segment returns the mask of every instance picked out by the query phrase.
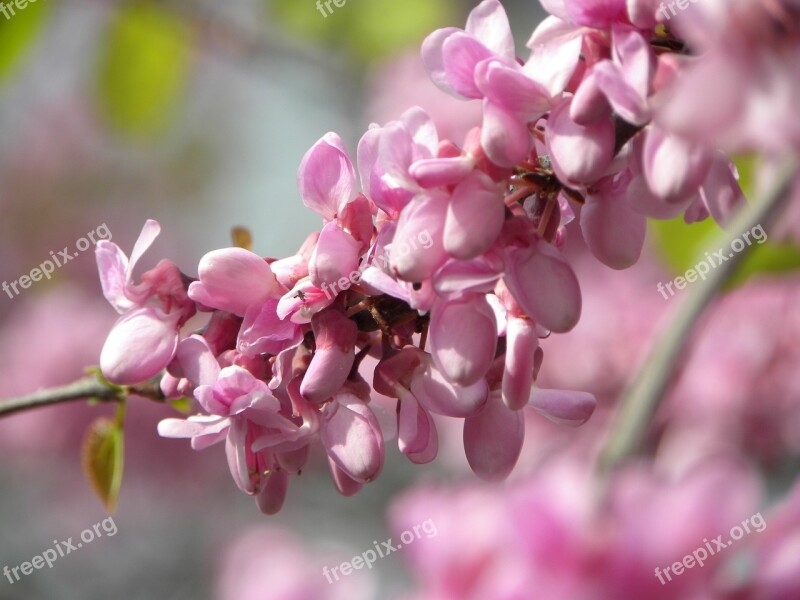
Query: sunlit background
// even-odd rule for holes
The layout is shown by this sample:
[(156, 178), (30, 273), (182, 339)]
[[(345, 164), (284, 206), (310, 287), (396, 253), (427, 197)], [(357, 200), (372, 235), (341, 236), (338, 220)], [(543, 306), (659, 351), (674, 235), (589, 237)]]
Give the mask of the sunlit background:
[[(166, 1), (140, 2), (38, 0), (8, 20), (0, 15), (0, 281), (12, 281), (104, 224), (122, 249), (129, 251), (147, 217), (159, 220), (163, 233), (144, 261), (147, 269), (166, 256), (192, 275), (203, 253), (230, 244), (231, 227), (246, 226), (253, 232), (254, 251), (264, 256), (287, 257), (320, 225), (318, 217), (303, 207), (296, 188), (296, 168), (305, 151), (327, 131), (338, 131), (352, 150), (370, 122), (388, 122), (414, 103), (431, 112), (442, 134), (457, 141), (481, 119), (479, 107), (447, 97), (429, 82), (419, 59), (419, 42), (438, 26), (461, 26), (476, 2), (451, 0), (350, 0), (324, 17), (311, 0)], [(716, 225), (670, 222), (652, 229), (645, 259), (628, 273), (611, 272), (584, 252), (578, 239), (570, 249), (585, 291), (584, 319), (574, 333), (548, 341), (542, 380), (550, 386), (590, 390), (599, 396), (599, 412), (587, 427), (566, 433), (532, 416), (524, 455), (510, 483), (492, 488), (477, 484), (460, 451), (460, 431), (446, 431), (438, 461), (420, 468), (407, 463), (390, 443), (381, 480), (351, 499), (336, 494), (321, 456), (293, 483), (283, 512), (267, 518), (232, 484), (221, 448), (194, 453), (185, 442), (158, 438), (155, 424), (175, 411), (143, 399), (130, 403), (127, 416), (125, 477), (115, 521), (119, 533), (103, 537), (12, 585), (0, 577), (0, 600), (120, 598), (172, 600), (206, 598), (229, 600), (435, 597), (411, 591), (435, 585), (425, 567), (426, 556), (397, 553), (331, 587), (321, 575), (322, 565), (333, 566), (428, 518), (440, 524), (433, 552), (445, 556), (444, 545), (482, 548), (489, 556), (497, 515), (485, 512), (517, 497), (548, 456), (566, 454), (570, 471), (586, 467), (608, 421), (608, 412), (659, 328), (680, 300), (665, 302), (654, 287), (689, 268), (707, 247)], [(795, 247), (770, 241), (754, 253), (731, 296), (712, 308), (692, 352), (695, 359), (666, 405), (679, 416), (662, 441), (674, 471), (705, 456), (724, 456), (759, 472), (767, 501), (790, 486), (800, 450), (800, 380), (797, 374), (800, 282), (792, 272), (800, 263)], [(85, 481), (81, 466), (81, 439), (90, 420), (114, 409), (80, 402), (6, 418), (0, 424), (0, 567), (17, 565), (106, 518), (106, 511)], [(12, 396), (75, 380), (96, 360), (116, 313), (103, 299), (91, 249), (14, 297), (0, 292), (0, 397)], [(520, 52), (543, 12), (535, 0), (505, 0)], [(467, 579), (482, 555), (451, 575)], [(747, 159), (742, 159), (743, 184), (748, 185)], [(447, 512), (459, 505), (463, 522)], [(414, 494), (431, 496), (413, 505)]]

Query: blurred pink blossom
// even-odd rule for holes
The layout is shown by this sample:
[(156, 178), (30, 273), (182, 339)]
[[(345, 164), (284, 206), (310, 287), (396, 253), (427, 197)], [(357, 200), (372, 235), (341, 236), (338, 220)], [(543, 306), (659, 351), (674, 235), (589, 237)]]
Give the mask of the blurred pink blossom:
[[(462, 600), (490, 598), (494, 600), (567, 598), (582, 600), (625, 600), (689, 598), (734, 599), (731, 590), (742, 583), (731, 575), (730, 569), (760, 539), (756, 530), (719, 555), (710, 557), (703, 568), (693, 568), (663, 585), (655, 574), (655, 568), (669, 566), (700, 546), (755, 514), (759, 508), (760, 486), (752, 471), (737, 462), (717, 461), (706, 463), (676, 477), (653, 474), (652, 464), (631, 465), (613, 477), (607, 497), (594, 482), (590, 466), (575, 461), (560, 459), (547, 463), (532, 476), (504, 488), (471, 486), (453, 489), (424, 485), (399, 498), (391, 509), (390, 521), (397, 534), (420, 520), (431, 519), (437, 524), (438, 536), (416, 542), (404, 552), (420, 589), (408, 597), (419, 599)], [(779, 538), (796, 536), (797, 524), (792, 524), (792, 530), (774, 534)], [(797, 571), (789, 578), (798, 581)]]
[(356, 571), (331, 585), (322, 575), (322, 566), (337, 564), (337, 559), (331, 556), (324, 556), (305, 547), (295, 535), (283, 529), (262, 526), (252, 528), (234, 540), (223, 552), (218, 563), (215, 599), (220, 600), (366, 600), (372, 597), (372, 588), (369, 576), (365, 571)]

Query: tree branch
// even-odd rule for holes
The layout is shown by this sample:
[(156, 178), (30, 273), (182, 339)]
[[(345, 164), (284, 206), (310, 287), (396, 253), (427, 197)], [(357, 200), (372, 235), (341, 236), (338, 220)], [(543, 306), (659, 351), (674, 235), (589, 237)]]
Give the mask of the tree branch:
[(118, 386), (102, 381), (92, 375), (63, 386), (41, 390), (27, 395), (0, 400), (0, 417), (6, 416), (31, 409), (84, 399), (95, 399), (101, 402), (116, 402), (124, 400), (130, 395), (136, 395), (146, 397), (154, 401), (163, 402), (164, 398), (156, 381), (130, 387)]
[[(747, 247), (713, 270), (705, 281), (697, 283), (665, 333), (625, 392), (606, 444), (601, 454), (598, 467), (602, 475), (606, 475), (618, 464), (636, 451), (640, 444), (647, 427), (670, 383), (690, 333), (706, 306), (733, 276), (742, 260), (749, 253)], [(759, 225), (768, 229), (778, 216), (790, 196), (791, 186), (798, 169), (798, 161), (795, 156), (784, 162), (778, 172), (773, 185), (761, 200), (743, 208), (718, 240), (718, 248), (730, 248), (732, 242), (744, 233)]]

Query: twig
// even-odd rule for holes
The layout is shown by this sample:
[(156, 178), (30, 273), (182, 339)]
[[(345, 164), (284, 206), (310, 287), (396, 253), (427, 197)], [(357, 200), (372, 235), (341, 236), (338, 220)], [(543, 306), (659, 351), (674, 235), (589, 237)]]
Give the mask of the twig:
[[(747, 248), (717, 267), (704, 282), (698, 282), (668, 328), (664, 336), (655, 347), (623, 396), (622, 402), (604, 449), (601, 453), (598, 466), (601, 474), (606, 475), (622, 461), (636, 451), (646, 431), (647, 425), (654, 414), (670, 383), (690, 333), (706, 306), (733, 276), (738, 266), (747, 253)], [(743, 208), (719, 239), (719, 248), (731, 247), (731, 243), (743, 233), (759, 225), (768, 228), (779, 215), (790, 195), (790, 188), (798, 167), (797, 157), (792, 157), (784, 162), (776, 175), (773, 186), (760, 201)]]
[(86, 377), (63, 386), (41, 390), (30, 394), (0, 400), (0, 417), (6, 416), (31, 409), (84, 399), (95, 399), (102, 402), (114, 402), (123, 400), (130, 395), (142, 396), (162, 403), (163, 397), (156, 382), (151, 382), (131, 387), (117, 386), (101, 381), (95, 377)]

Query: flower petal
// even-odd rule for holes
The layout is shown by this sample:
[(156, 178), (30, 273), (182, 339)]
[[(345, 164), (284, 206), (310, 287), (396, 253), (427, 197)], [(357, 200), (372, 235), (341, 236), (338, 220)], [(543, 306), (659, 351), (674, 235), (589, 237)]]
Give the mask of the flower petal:
[(472, 35), (493, 52), (510, 62), (515, 61), (515, 52), (513, 36), (506, 11), (498, 0), (484, 0), (470, 12), (464, 31)]
[(490, 248), (500, 234), (505, 218), (505, 207), (502, 188), (481, 171), (474, 171), (471, 175), (458, 184), (453, 191), (448, 207), (444, 230), (444, 246), (448, 253), (456, 259), (469, 260), (482, 254)]
[(331, 221), (323, 227), (318, 242), (309, 262), (309, 273), (311, 281), (314, 285), (324, 290), (327, 285), (337, 284), (341, 278), (349, 281), (348, 286), (355, 282), (348, 278), (358, 267), (361, 243), (350, 234), (340, 227), (336, 221)]
[(481, 146), (489, 159), (498, 166), (511, 167), (528, 157), (532, 144), (532, 139), (526, 123), (515, 113), (493, 103), (487, 99), (483, 103), (483, 126), (481, 130)]
[(558, 390), (552, 390), (537, 388), (533, 391), (529, 405), (555, 423), (576, 427), (586, 422), (592, 415), (596, 406), (596, 399), (592, 394), (578, 391)]
[(541, 242), (534, 248), (518, 251), (511, 256), (509, 273), (504, 277), (504, 282), (524, 311), (543, 327), (554, 332), (565, 332), (571, 330), (578, 322), (581, 310), (581, 294), (577, 277), (566, 259), (555, 249), (548, 244)]
[(315, 315), (311, 321), (316, 343), (316, 348), (310, 364), (303, 378), (300, 391), (304, 398), (313, 403), (320, 403), (325, 401), (338, 391), (346, 381), (355, 360), (354, 348), (358, 333), (357, 325), (338, 310), (329, 309)]
[(432, 190), (418, 195), (402, 211), (389, 251), (389, 261), (393, 272), (402, 280), (413, 282), (421, 282), (429, 278), (448, 258), (443, 241), (443, 232), (448, 206), (448, 198), (444, 192)]
[(483, 98), (483, 94), (475, 82), (475, 68), (482, 61), (493, 57), (493, 52), (469, 34), (457, 32), (450, 35), (445, 41), (442, 47), (442, 56), (449, 86), (458, 94), (466, 98), (475, 99)]
[(513, 411), (508, 409), (497, 394), (492, 394), (483, 411), (476, 416), (467, 418), (464, 422), (463, 439), (466, 456), (471, 468), (481, 479), (492, 482), (500, 481), (506, 478), (514, 468), (521, 452), (525, 431), (523, 411)]
[(474, 385), (486, 374), (494, 358), (497, 341), (497, 325), (494, 313), (488, 303), (484, 294), (471, 294), (461, 299), (437, 303), (431, 312), (430, 333), (431, 353), (438, 369), (452, 382), (464, 386)]
[(614, 153), (615, 133), (613, 123), (610, 118), (583, 125), (576, 123), (570, 116), (571, 99), (563, 102), (551, 112), (547, 125), (546, 145), (555, 171), (560, 180), (568, 185), (588, 184), (600, 178), (611, 163)]
[(638, 262), (644, 244), (646, 232), (646, 217), (630, 207), (625, 197), (628, 180), (623, 178), (617, 178), (618, 181), (599, 186), (598, 193), (587, 195), (586, 202), (581, 211), (580, 219), (581, 231), (590, 250), (601, 262), (614, 269), (626, 269)]
[(105, 377), (113, 383), (120, 385), (132, 385), (146, 381), (160, 373), (169, 363), (175, 354), (179, 337), (177, 329), (179, 314), (165, 314), (152, 306), (133, 310), (119, 318), (112, 328), (104, 344), (100, 358), (100, 367)]
[(502, 400), (510, 410), (519, 410), (529, 403), (533, 383), (536, 351), (538, 347), (538, 339), (534, 323), (528, 319), (516, 317), (509, 317), (507, 324), (507, 331), (506, 336), (507, 342), (502, 383)]
[(383, 439), (378, 422), (367, 405), (350, 393), (337, 396), (324, 410), (321, 432), (321, 438), (329, 456), (344, 473), (357, 482), (364, 483), (373, 480), (379, 473), (383, 465), (384, 457)]
[(449, 382), (433, 364), (429, 364), (426, 368), (416, 374), (411, 383), (411, 391), (423, 406), (429, 411), (449, 417), (462, 418), (475, 415), (483, 408), (488, 397), (489, 391), (485, 378), (481, 378), (475, 384), (468, 386), (462, 386)]
[(331, 132), (322, 137), (304, 156), (299, 167), (297, 177), (301, 198), (307, 207), (326, 219), (333, 219), (353, 196), (355, 183), (355, 172), (343, 142), (337, 134)]
[(241, 248), (228, 248), (213, 251), (204, 255), (199, 264), (199, 281), (191, 282), (188, 292), (191, 299), (207, 307), (230, 312), (238, 316), (243, 317), (251, 305), (260, 304), (271, 297), (278, 297), (283, 293), (268, 264), (260, 256)]

